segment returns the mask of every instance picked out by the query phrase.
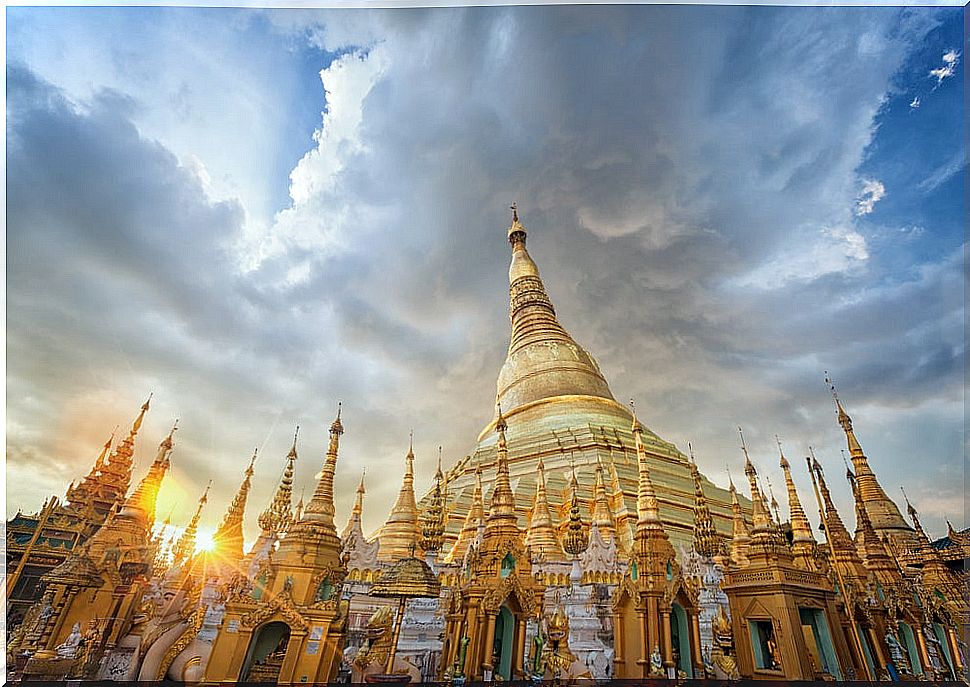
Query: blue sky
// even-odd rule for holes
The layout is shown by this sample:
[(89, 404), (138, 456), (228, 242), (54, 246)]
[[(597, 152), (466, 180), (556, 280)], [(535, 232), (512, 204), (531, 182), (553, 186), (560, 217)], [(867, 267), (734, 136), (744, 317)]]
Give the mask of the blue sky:
[[(32, 509), (83, 471), (112, 427), (128, 423), (150, 388), (156, 399), (139, 448), (141, 470), (176, 416), (181, 422), (165, 504), (185, 520), (209, 477), (226, 486), (209, 500), (215, 525), (255, 445), (262, 447), (248, 533), (275, 486), (296, 423), (302, 426), (298, 479), (311, 486), (337, 399), (345, 404), (339, 513), (347, 513), (360, 468), (371, 467), (365, 525), (378, 526), (398, 488), (409, 428), (414, 427), (420, 489), (428, 483), (439, 443), (450, 462), (468, 453), (491, 414), (496, 378), (507, 344), (507, 206), (517, 199), (544, 280), (566, 328), (597, 357), (618, 399), (637, 397), (644, 423), (682, 448), (691, 440), (703, 471), (724, 484), (726, 464), (740, 470), (735, 426), (742, 424), (758, 468), (781, 485), (773, 435), (780, 435), (791, 458), (813, 447), (836, 476), (843, 442), (822, 373), (832, 371), (876, 473), (891, 496), (904, 484), (933, 533), (964, 524), (964, 44), (961, 9), (619, 6), (546, 6), (383, 10), (298, 10), (8, 7), (7, 12), (7, 476), (25, 488), (8, 494), (7, 510)], [(833, 488), (850, 522), (849, 488), (836, 478)]]

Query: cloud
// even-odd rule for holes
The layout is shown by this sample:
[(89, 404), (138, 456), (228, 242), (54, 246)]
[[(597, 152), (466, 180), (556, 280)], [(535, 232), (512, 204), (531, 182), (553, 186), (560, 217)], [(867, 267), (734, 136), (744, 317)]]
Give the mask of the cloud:
[[(721, 465), (738, 460), (734, 425), (744, 424), (755, 458), (772, 449), (775, 431), (795, 450), (810, 443), (828, 460), (842, 442), (819, 371), (836, 372), (886, 488), (934, 479), (906, 473), (905, 458), (919, 449), (947, 466), (960, 459), (951, 442), (963, 417), (951, 400), (962, 385), (962, 304), (948, 296), (962, 278), (959, 262), (907, 264), (900, 272), (869, 241), (855, 213), (860, 166), (879, 131), (875, 123), (895, 71), (925, 33), (901, 29), (899, 12), (872, 8), (853, 13), (782, 8), (621, 6), (522, 7), (259, 13), (242, 25), (206, 23), (207, 37), (185, 35), (189, 55), (226, 44), (259, 109), (239, 126), (276, 126), (280, 147), (297, 152), (282, 168), (265, 131), (252, 151), (236, 126), (224, 131), (204, 116), (192, 127), (193, 139), (249, 157), (233, 164), (200, 153), (198, 167), (172, 122), (182, 116), (144, 96), (141, 75), (111, 77), (92, 67), (90, 81), (106, 80), (132, 100), (124, 109), (58, 86), (57, 70), (8, 74), (8, 300), (8, 442), (20, 455), (68, 456), (61, 476), (50, 475), (23, 499), (35, 504), (92, 460), (106, 430), (127, 422), (149, 387), (157, 398), (138, 448), (142, 457), (180, 415), (173, 477), (186, 497), (172, 522), (183, 522), (209, 476), (231, 486), (211, 498), (206, 518), (217, 522), (255, 444), (261, 446), (251, 517), (269, 500), (296, 424), (302, 424), (296, 484), (312, 486), (337, 398), (344, 402), (337, 513), (347, 514), (361, 467), (388, 477), (369, 483), (364, 525), (378, 526), (398, 490), (409, 427), (415, 428), (419, 491), (428, 484), (439, 443), (448, 463), (469, 452), (492, 411), (496, 376), (507, 346), (507, 206), (517, 199), (533, 252), (563, 323), (599, 360), (617, 398), (641, 398), (645, 423), (680, 445), (692, 440), (704, 471), (723, 482)], [(259, 45), (312, 51), (300, 88), (315, 110), (306, 131), (290, 122), (291, 101), (274, 79), (297, 80), (292, 72), (263, 73), (261, 51), (239, 48), (256, 37)], [(286, 191), (271, 212), (253, 212), (247, 189), (261, 179)], [(208, 113), (216, 104), (188, 73), (178, 112)], [(236, 165), (249, 181), (232, 194)], [(938, 429), (922, 446), (914, 439), (928, 426)], [(271, 36), (246, 32), (264, 23)], [(118, 55), (139, 46), (114, 45)]]
[(950, 49), (945, 52), (942, 57), (942, 65), (929, 71), (929, 76), (936, 79), (938, 87), (947, 78), (952, 77), (955, 73), (956, 67), (959, 61), (960, 54), (954, 49)]
[(911, 102), (909, 103), (909, 107), (912, 109), (916, 109), (920, 108), (921, 100), (919, 96), (915, 96)]
[(863, 187), (856, 200), (855, 213), (858, 216), (872, 214), (875, 204), (879, 201), (887, 194), (883, 183), (877, 180), (865, 179), (863, 182)]
[(926, 177), (920, 181), (917, 185), (919, 189), (925, 192), (931, 192), (948, 181), (965, 167), (966, 163), (966, 159), (963, 150), (959, 150), (949, 159), (941, 165), (936, 168)]

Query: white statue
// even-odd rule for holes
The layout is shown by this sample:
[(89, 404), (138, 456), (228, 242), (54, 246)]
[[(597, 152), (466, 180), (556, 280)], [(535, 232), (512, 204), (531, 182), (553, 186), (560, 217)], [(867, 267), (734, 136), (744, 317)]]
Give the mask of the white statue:
[(76, 658), (83, 639), (80, 629), (81, 625), (79, 621), (73, 625), (71, 634), (66, 638), (65, 642), (55, 648), (55, 652), (59, 658)]

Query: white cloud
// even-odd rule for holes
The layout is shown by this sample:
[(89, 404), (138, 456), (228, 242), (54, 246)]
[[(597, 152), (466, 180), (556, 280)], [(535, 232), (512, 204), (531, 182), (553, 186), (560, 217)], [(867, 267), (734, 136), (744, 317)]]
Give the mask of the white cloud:
[(919, 108), (921, 103), (920, 98), (919, 96), (915, 96), (911, 102), (910, 101), (909, 107), (912, 109), (917, 109)]
[(814, 237), (791, 246), (756, 269), (729, 282), (729, 286), (751, 287), (763, 290), (771, 290), (781, 288), (791, 282), (808, 283), (824, 276), (857, 268), (870, 258), (866, 238), (853, 228), (840, 225), (818, 229)]
[(929, 76), (937, 79), (937, 86), (941, 84), (946, 78), (952, 77), (955, 73), (956, 67), (958, 63), (960, 54), (954, 49), (950, 49), (942, 55), (942, 66), (933, 69), (929, 72)]
[(962, 170), (966, 164), (966, 159), (963, 151), (961, 150), (944, 163), (932, 171), (926, 178), (919, 182), (918, 187), (922, 190), (927, 192), (932, 191), (947, 181)]
[(863, 187), (856, 201), (855, 214), (859, 216), (871, 214), (876, 203), (886, 196), (886, 190), (884, 184), (877, 180), (867, 179), (863, 181)]

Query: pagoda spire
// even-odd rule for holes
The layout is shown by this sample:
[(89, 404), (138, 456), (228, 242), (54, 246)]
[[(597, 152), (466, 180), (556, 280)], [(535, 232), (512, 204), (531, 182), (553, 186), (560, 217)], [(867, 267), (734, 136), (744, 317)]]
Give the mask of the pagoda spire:
[(840, 565), (844, 573), (850, 578), (858, 581), (866, 577), (862, 562), (851, 536), (845, 526), (835, 506), (826, 482), (822, 468), (810, 447), (811, 456), (810, 465), (817, 483), (824, 509), (822, 514), (826, 539), (831, 540), (831, 548), (835, 552), (836, 560), (831, 563)]
[(405, 457), (406, 467), (402, 484), (396, 501), (379, 535), (380, 541), (380, 556), (382, 560), (394, 560), (411, 555), (412, 549), (419, 546), (421, 537), (421, 530), (419, 522), (419, 514), (414, 491), (414, 473), (413, 430), (409, 439), (409, 448)]
[(589, 546), (590, 536), (583, 523), (580, 512), (579, 487), (574, 467), (570, 482), (571, 494), (569, 515), (563, 539), (563, 550), (572, 558), (572, 567), (570, 578), (572, 584), (577, 585), (581, 582), (582, 574), (579, 557)]
[(776, 435), (776, 440), (779, 449), (780, 465), (784, 474), (789, 507), (789, 514), (792, 533), (792, 550), (797, 560), (805, 561), (812, 560), (816, 549), (816, 542), (811, 529), (811, 525), (802, 506), (792, 477), (790, 465), (784, 454), (780, 440)]
[(93, 508), (93, 499), (98, 483), (102, 481), (101, 472), (105, 467), (108, 455), (116, 433), (113, 431), (100, 452), (87, 475), (78, 483), (72, 483), (67, 490), (65, 497), (67, 502), (72, 506)]
[(732, 523), (732, 536), (730, 556), (735, 565), (743, 566), (748, 564), (748, 552), (751, 539), (734, 483), (729, 475), (729, 489), (731, 496), (731, 506), (733, 518)]
[(900, 487), (902, 493), (906, 504), (908, 514), (912, 522), (917, 541), (916, 551), (919, 555), (924, 557), (930, 555), (936, 556), (938, 553), (932, 546), (930, 540), (922, 526), (918, 511), (909, 500), (904, 488)]
[(744, 471), (750, 485), (752, 505), (752, 537), (757, 540), (759, 534), (768, 534), (771, 530), (771, 518), (764, 501), (764, 497), (757, 483), (757, 472), (750, 459), (744, 439), (742, 428), (738, 427), (741, 443), (741, 447), (745, 460)]
[(472, 502), (456, 541), (448, 555), (448, 561), (453, 563), (462, 560), (470, 545), (484, 526), (485, 520), (481, 466), (477, 465), (475, 473), (475, 485), (472, 498)]
[(692, 445), (688, 441), (688, 449), (690, 470), (694, 486), (695, 503), (694, 510), (694, 536), (693, 541), (694, 549), (698, 554), (711, 558), (721, 552), (722, 548), (721, 539), (716, 530), (712, 516), (703, 490), (701, 477), (692, 449)]
[(199, 522), (203, 508), (207, 502), (208, 494), (212, 484), (210, 479), (199, 501), (197, 508), (174, 548), (173, 553), (173, 566), (180, 567), (186, 563), (194, 556)]
[(335, 511), (334, 500), (334, 481), (339, 448), (339, 440), (344, 431), (341, 419), (342, 404), (338, 402), (338, 409), (336, 417), (329, 430), (330, 438), (325, 460), (316, 488), (309, 502), (305, 507), (302, 518), (305, 521), (311, 521), (323, 526), (336, 538), (336, 530), (334, 522)]
[(642, 438), (643, 427), (637, 418), (634, 404), (632, 400), (630, 404), (633, 414), (632, 430), (636, 447), (638, 466), (638, 517), (637, 530), (649, 526), (660, 526), (659, 505), (651, 478), (647, 457)]
[(611, 507), (617, 526), (617, 532), (618, 548), (627, 554), (632, 551), (634, 536), (634, 523), (636, 519), (629, 511), (612, 452), (612, 444), (609, 444), (610, 450), (610, 461), (609, 466), (611, 485)]
[(283, 534), (293, 520), (292, 509), (292, 494), (294, 470), (294, 466), (298, 456), (297, 451), (297, 442), (299, 426), (296, 427), (292, 446), (286, 458), (286, 464), (279, 484), (271, 504), (259, 516), (258, 523), (263, 533), (269, 534), (275, 538)]
[(608, 539), (615, 539), (616, 529), (613, 515), (610, 506), (604, 479), (604, 468), (601, 461), (597, 460), (595, 472), (595, 479), (593, 501), (591, 509), (591, 520), (601, 534)]
[(130, 484), (132, 471), (134, 448), (134, 442), (143, 422), (145, 414), (149, 411), (152, 393), (142, 406), (127, 436), (120, 444), (116, 446), (108, 459), (107, 463), (102, 463), (101, 470), (104, 480), (114, 488), (122, 495), (127, 493)]
[(244, 479), (232, 501), (221, 523), (213, 537), (216, 547), (219, 559), (233, 564), (239, 562), (243, 556), (243, 523), (246, 505), (254, 472), (254, 465), (258, 451), (254, 450), (251, 460), (244, 474)]
[(895, 582), (899, 579), (898, 573), (899, 567), (893, 560), (886, 548), (886, 544), (881, 540), (873, 527), (856, 478), (851, 470), (847, 468), (846, 476), (851, 488), (855, 504), (856, 520), (855, 544), (866, 568), (876, 573), (881, 577), (888, 576)]
[(511, 487), (506, 436), (507, 425), (500, 406), (497, 407), (497, 416), (496, 431), (498, 435), (497, 446), (497, 468), (495, 484), (491, 495), (489, 512), (486, 521), (486, 530), (493, 523), (508, 521), (517, 528), (517, 521), (514, 495)]
[(870, 516), (873, 525), (877, 532), (888, 534), (894, 538), (900, 538), (906, 543), (912, 543), (913, 531), (904, 519), (897, 505), (887, 495), (879, 483), (854, 432), (852, 420), (844, 408), (832, 379), (826, 371), (825, 380), (830, 388), (836, 407), (838, 421), (846, 436), (847, 446), (860, 492)]
[[(497, 381), (497, 399), (510, 413), (522, 405), (546, 398), (568, 395), (594, 396), (614, 400), (607, 383), (591, 355), (576, 343), (558, 321), (555, 310), (540, 277), (538, 268), (526, 249), (527, 230), (518, 217), (517, 208), (513, 207), (508, 236), (512, 251), (509, 273), (511, 333), (507, 359)], [(570, 351), (569, 355), (559, 354), (560, 349)]]
[(138, 518), (144, 518), (150, 528), (155, 516), (157, 496), (163, 480), (170, 466), (169, 456), (173, 447), (173, 435), (177, 428), (177, 419), (170, 432), (164, 440), (160, 443), (158, 452), (146, 475), (141, 481), (134, 492), (126, 501), (119, 515), (121, 516), (137, 514)]
[(365, 485), (365, 471), (362, 470), (361, 478), (356, 491), (356, 499), (346, 526), (341, 535), (341, 541), (342, 559), (345, 559), (348, 570), (375, 570), (379, 568), (378, 557), (380, 543), (378, 539), (368, 541), (363, 532), (362, 524), (363, 498), (366, 492)]
[(540, 456), (537, 467), (536, 491), (533, 508), (525, 539), (525, 543), (534, 553), (538, 553), (545, 560), (551, 560), (561, 557), (562, 551), (553, 522), (547, 497), (546, 479), (544, 462)]
[(421, 530), (421, 546), (428, 556), (429, 565), (431, 565), (442, 545), (446, 523), (446, 486), (441, 465), (441, 448), (439, 445), (439, 453), (437, 467), (434, 479), (434, 484), (429, 505), (425, 512)]
[(365, 484), (366, 469), (362, 470), (359, 484), (356, 490), (355, 502), (351, 512), (351, 515), (341, 535), (342, 540), (346, 539), (353, 528), (355, 520), (359, 521), (362, 517), (363, 503), (363, 498), (366, 493)]

